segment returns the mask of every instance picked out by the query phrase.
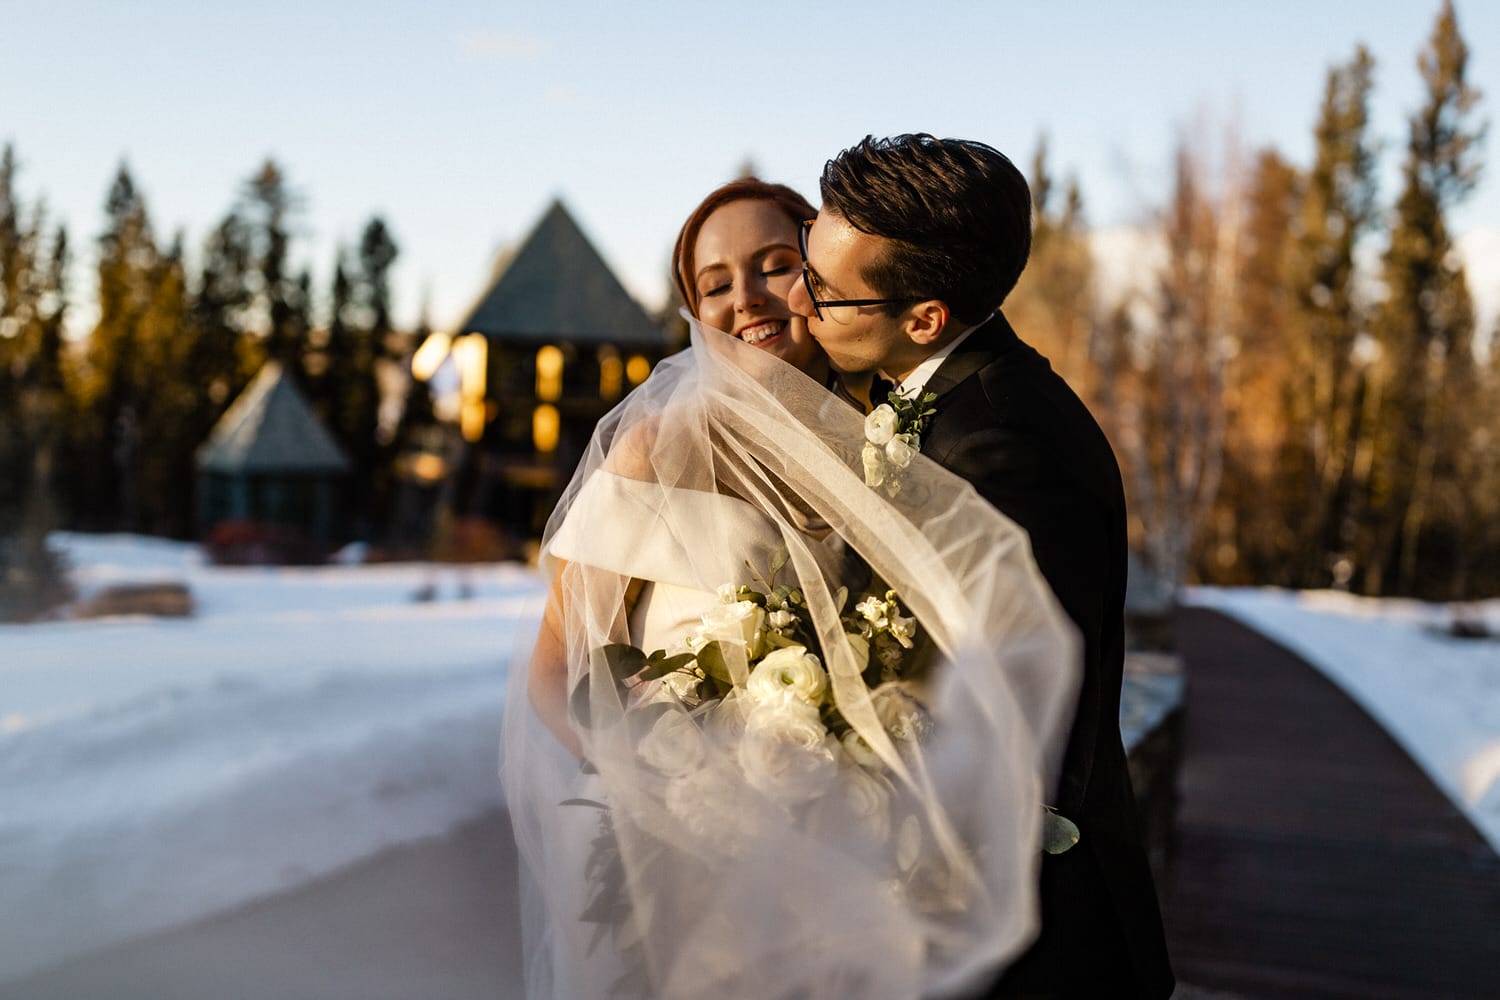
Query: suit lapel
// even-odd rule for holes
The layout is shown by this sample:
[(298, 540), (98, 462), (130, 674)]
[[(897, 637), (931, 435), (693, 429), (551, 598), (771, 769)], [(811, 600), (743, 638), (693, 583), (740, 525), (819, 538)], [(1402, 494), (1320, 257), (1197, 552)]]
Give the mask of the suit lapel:
[(998, 313), (979, 327), (947, 358), (922, 388), (923, 393), (932, 392), (940, 398), (965, 380), (1018, 345), (1020, 341), (1003, 315)]

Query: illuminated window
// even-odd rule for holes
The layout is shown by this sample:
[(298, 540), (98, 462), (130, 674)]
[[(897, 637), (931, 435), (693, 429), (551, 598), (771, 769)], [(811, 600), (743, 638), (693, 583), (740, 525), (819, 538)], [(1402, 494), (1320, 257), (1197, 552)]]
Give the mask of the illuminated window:
[(563, 352), (554, 345), (547, 345), (538, 350), (536, 358), (536, 396), (540, 401), (555, 401), (561, 397), (564, 360)]
[(600, 395), (603, 400), (613, 401), (621, 395), (624, 370), (624, 366), (617, 351), (612, 347), (605, 347), (600, 350), (599, 360), (600, 368)]
[(629, 360), (626, 366), (626, 374), (632, 385), (637, 385), (644, 381), (649, 376), (651, 369), (651, 364), (644, 356), (634, 355)]
[(536, 451), (543, 453), (549, 453), (555, 450), (558, 443), (560, 427), (560, 418), (557, 408), (549, 404), (543, 404), (536, 407), (533, 413), (533, 438)]

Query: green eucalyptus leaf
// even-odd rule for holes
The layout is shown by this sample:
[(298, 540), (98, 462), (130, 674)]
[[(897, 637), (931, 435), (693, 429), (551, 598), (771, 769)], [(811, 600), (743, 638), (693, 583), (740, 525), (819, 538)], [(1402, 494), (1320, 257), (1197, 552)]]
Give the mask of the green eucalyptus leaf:
[(646, 653), (633, 645), (618, 643), (612, 643), (603, 647), (603, 653), (608, 663), (612, 675), (618, 680), (623, 681), (635, 676), (647, 665)]
[(581, 727), (588, 729), (591, 725), (589, 678), (585, 675), (573, 689), (569, 699), (570, 712), (574, 719)]
[(682, 669), (693, 662), (695, 658), (691, 652), (668, 657), (649, 663), (639, 676), (639, 680), (646, 681), (654, 680)]
[(1082, 832), (1070, 819), (1049, 809), (1044, 815), (1043, 838), (1043, 849), (1046, 853), (1055, 855), (1064, 853), (1080, 842)]
[(698, 651), (697, 658), (698, 664), (709, 677), (723, 685), (726, 690), (732, 686), (733, 682), (726, 663), (720, 641), (710, 641)]

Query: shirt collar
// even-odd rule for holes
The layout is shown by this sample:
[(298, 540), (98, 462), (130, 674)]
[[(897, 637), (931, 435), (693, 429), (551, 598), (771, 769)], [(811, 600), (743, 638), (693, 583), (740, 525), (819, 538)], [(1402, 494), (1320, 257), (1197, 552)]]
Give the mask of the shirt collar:
[(965, 331), (928, 357), (902, 381), (894, 385), (892, 392), (908, 399), (916, 397), (942, 364), (979, 326), (975, 326)]

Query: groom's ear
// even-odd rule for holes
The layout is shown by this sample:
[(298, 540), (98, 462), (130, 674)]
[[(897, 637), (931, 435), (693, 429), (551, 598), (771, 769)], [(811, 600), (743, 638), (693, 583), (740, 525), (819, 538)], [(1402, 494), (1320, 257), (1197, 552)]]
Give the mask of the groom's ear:
[(939, 341), (949, 321), (950, 311), (946, 303), (936, 299), (919, 302), (908, 310), (904, 328), (914, 343), (923, 346), (932, 346)]

